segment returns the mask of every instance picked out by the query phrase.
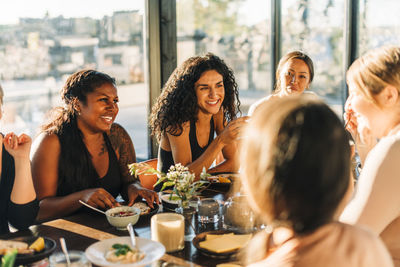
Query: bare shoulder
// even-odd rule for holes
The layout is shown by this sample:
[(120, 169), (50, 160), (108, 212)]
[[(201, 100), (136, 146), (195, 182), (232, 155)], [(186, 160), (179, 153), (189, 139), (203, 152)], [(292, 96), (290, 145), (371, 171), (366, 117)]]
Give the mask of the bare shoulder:
[(55, 149), (60, 148), (60, 143), (59, 139), (57, 135), (53, 133), (51, 134), (43, 132), (38, 135), (33, 142), (32, 147), (32, 152), (34, 152), (41, 149)]
[(182, 131), (180, 135), (174, 135), (167, 132), (166, 131), (166, 135), (170, 141), (171, 140), (181, 139), (189, 135), (190, 129), (190, 121), (186, 121), (188, 122), (184, 122), (181, 126), (182, 126)]
[(57, 135), (53, 133), (52, 134), (46, 133), (42, 133), (37, 136), (32, 144), (31, 155), (32, 164), (42, 163), (46, 158), (46, 161), (50, 159), (58, 159), (61, 149), (61, 147), (59, 139)]

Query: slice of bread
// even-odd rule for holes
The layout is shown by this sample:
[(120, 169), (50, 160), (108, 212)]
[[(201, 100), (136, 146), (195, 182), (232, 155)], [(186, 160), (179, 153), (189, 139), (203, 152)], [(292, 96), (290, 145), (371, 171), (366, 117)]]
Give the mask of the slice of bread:
[(3, 255), (12, 250), (17, 249), (17, 250), (19, 254), (24, 253), (31, 253), (32, 251), (28, 249), (28, 244), (24, 242), (19, 241), (5, 240), (0, 240), (0, 255)]

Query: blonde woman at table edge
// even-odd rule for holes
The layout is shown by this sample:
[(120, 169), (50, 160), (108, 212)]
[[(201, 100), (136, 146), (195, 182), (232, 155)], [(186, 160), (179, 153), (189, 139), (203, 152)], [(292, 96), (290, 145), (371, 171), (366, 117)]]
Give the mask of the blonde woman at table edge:
[(253, 238), (246, 250), (245, 263), (250, 266), (297, 267), (308, 266), (340, 267), (369, 266), (393, 266), (389, 253), (377, 236), (368, 230), (338, 222), (336, 219), (343, 206), (351, 195), (350, 170), (350, 149), (348, 137), (339, 118), (327, 105), (310, 96), (290, 96), (283, 98), (275, 98), (260, 105), (254, 113), (246, 131), (241, 157), (243, 163), (242, 186), (252, 208), (268, 226)]
[[(247, 117), (236, 118), (237, 114), (240, 113), (240, 102), (238, 98), (238, 89), (233, 72), (222, 59), (211, 53), (200, 56), (193, 56), (184, 61), (171, 75), (152, 110), (150, 123), (153, 135), (157, 137), (160, 144), (158, 159), (158, 169), (166, 173), (171, 165), (179, 163), (187, 167), (198, 176), (204, 167), (210, 172), (236, 172), (239, 167), (237, 152), (237, 138)], [(224, 161), (211, 168), (210, 167), (221, 151), (224, 157)]]
[[(18, 136), (13, 133), (9, 133), (4, 136), (0, 133), (0, 219), (0, 234), (4, 234), (10, 232), (9, 223), (14, 227), (20, 230), (28, 227), (33, 223), (38, 211), (38, 204), (31, 174), (31, 169), (29, 155), (31, 144), (31, 139), (28, 135), (22, 134)], [(0, 85), (0, 120), (3, 114), (3, 90)]]
[(313, 92), (308, 90), (310, 87), (314, 77), (314, 65), (312, 59), (306, 54), (304, 52), (295, 50), (288, 53), (280, 59), (276, 72), (276, 80), (275, 89), (273, 93), (257, 101), (250, 106), (248, 113), (249, 117), (253, 114), (255, 109), (261, 104), (266, 101), (272, 98), (285, 96), (292, 95), (296, 95), (305, 93), (317, 97), (317, 95)]
[(118, 97), (114, 79), (106, 74), (93, 70), (83, 70), (70, 75), (61, 91), (61, 96), (65, 106), (52, 109), (50, 122), (44, 125), (40, 134), (35, 140), (32, 151), (32, 173), (40, 205), (39, 213), (37, 219), (40, 221), (67, 215), (82, 207), (78, 200), (82, 200), (90, 205), (104, 209), (120, 205), (114, 198), (121, 194), (128, 205), (132, 205), (138, 196), (145, 198), (151, 208), (154, 201), (159, 201), (156, 193), (141, 187), (140, 182), (130, 175), (127, 165), (136, 161), (134, 148), (131, 139), (123, 127), (113, 122), (118, 114)]
[(400, 266), (400, 179), (399, 175), (400, 147), (400, 46), (386, 46), (371, 51), (359, 58), (352, 64), (347, 73), (347, 81), (349, 88), (349, 96), (345, 108), (345, 120), (349, 122), (347, 127), (356, 141), (356, 147), (363, 161), (363, 166), (354, 198), (341, 215), (340, 221), (366, 226), (373, 230), (376, 234), (380, 236), (391, 254), (396, 266)]

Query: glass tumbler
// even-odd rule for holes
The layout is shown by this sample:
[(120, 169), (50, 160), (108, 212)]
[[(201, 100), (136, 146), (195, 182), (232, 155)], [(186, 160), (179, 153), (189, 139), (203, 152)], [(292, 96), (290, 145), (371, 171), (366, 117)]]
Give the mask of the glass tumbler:
[[(82, 251), (78, 251), (70, 250), (72, 251), (68, 251), (68, 253), (70, 261), (70, 267), (90, 267), (92, 266), (90, 262), (86, 257), (84, 252)], [(67, 261), (64, 253), (60, 252), (56, 252), (51, 255), (49, 259), (50, 267), (67, 267)]]
[(209, 198), (198, 199), (197, 214), (198, 212), (198, 220), (202, 223), (213, 223), (218, 222), (220, 215), (219, 217), (219, 212), (220, 208), (218, 203), (215, 199)]

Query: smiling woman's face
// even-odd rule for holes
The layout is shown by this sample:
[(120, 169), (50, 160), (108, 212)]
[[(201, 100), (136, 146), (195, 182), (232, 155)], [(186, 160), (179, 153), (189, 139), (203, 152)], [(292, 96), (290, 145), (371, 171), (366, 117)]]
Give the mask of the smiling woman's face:
[(115, 86), (109, 83), (105, 83), (87, 95), (86, 103), (79, 102), (79, 108), (78, 125), (82, 131), (82, 127), (86, 128), (93, 132), (104, 132), (110, 130), (111, 126), (115, 119), (119, 111), (118, 106), (118, 99), (117, 90)]
[(199, 108), (199, 112), (206, 114), (217, 114), (222, 104), (225, 95), (225, 91), (223, 81), (223, 76), (215, 70), (208, 70), (203, 73), (195, 84), (195, 90), (198, 104)]
[(310, 81), (310, 71), (307, 65), (303, 60), (294, 58), (287, 61), (283, 67), (280, 74), (280, 82), (281, 80), (280, 88), (282, 89), (281, 93), (285, 95), (295, 94), (299, 94), (303, 93), (305, 89), (309, 87)]

